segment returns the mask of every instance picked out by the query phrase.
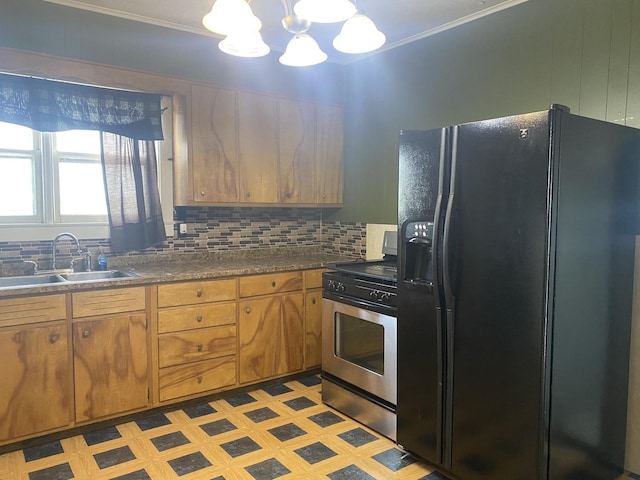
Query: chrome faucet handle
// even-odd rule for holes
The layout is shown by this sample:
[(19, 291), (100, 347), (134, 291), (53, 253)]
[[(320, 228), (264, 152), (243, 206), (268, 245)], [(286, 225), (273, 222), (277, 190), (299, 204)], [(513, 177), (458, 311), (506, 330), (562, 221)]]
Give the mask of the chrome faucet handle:
[(85, 271), (89, 272), (92, 271), (92, 255), (90, 250), (88, 248), (87, 251), (85, 255)]
[(33, 265), (33, 270), (32, 274), (34, 275), (38, 273), (38, 265), (35, 261), (31, 260), (24, 260), (23, 263)]

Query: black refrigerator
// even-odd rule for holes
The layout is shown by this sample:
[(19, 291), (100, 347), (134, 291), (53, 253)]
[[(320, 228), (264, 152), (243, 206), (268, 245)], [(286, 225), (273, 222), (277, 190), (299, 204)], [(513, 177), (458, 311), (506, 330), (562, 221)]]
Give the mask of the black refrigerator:
[(640, 130), (573, 115), (563, 106), (552, 106), (550, 110), (429, 130), (400, 132), (398, 238), (398, 358), (397, 443), (402, 447), (464, 480), (613, 479), (622, 471), (624, 460), (635, 235), (638, 230), (637, 196)]

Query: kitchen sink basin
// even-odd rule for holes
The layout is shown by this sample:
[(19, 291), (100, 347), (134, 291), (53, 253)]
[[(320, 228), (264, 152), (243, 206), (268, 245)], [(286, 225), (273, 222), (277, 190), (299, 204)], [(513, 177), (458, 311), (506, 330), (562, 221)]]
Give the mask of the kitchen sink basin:
[(140, 275), (130, 272), (115, 270), (109, 270), (107, 271), (74, 272), (68, 273), (64, 273), (60, 275), (64, 280), (71, 282), (93, 281), (115, 279), (138, 277)]
[(60, 283), (66, 280), (59, 275), (55, 274), (48, 274), (46, 275), (20, 276), (8, 277), (0, 277), (0, 288), (23, 287), (44, 285)]

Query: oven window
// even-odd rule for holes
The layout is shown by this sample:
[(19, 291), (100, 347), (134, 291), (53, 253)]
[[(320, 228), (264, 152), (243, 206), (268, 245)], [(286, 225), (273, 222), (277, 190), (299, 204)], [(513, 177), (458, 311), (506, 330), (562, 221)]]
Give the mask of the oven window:
[(343, 313), (335, 312), (335, 356), (378, 374), (384, 375), (384, 327), (380, 325)]

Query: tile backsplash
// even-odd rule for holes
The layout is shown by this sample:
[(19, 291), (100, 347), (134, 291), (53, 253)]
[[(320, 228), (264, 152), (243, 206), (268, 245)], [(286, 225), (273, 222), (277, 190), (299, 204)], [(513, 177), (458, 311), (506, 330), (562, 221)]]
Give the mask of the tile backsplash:
[[(184, 207), (177, 210), (174, 216), (175, 236), (160, 244), (140, 251), (131, 252), (117, 257), (135, 257), (153, 255), (167, 255), (179, 253), (218, 253), (260, 249), (293, 248), (357, 258), (366, 256), (366, 224), (357, 222), (323, 222), (323, 209), (228, 207)], [(8, 275), (26, 260), (36, 261), (41, 269), (51, 268), (52, 241), (0, 242), (0, 274)], [(96, 259), (100, 247), (109, 258), (111, 254), (108, 239), (80, 239), (82, 251), (90, 250)], [(72, 243), (62, 239), (58, 245), (57, 257), (59, 265), (66, 266), (72, 259), (78, 256)], [(178, 236), (177, 227), (179, 223), (187, 224), (187, 234)]]

